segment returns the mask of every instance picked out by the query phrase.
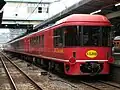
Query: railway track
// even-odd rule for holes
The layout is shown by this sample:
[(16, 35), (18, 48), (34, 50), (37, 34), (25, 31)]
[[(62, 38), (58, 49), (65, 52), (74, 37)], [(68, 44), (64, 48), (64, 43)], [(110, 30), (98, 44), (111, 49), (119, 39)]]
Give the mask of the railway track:
[(120, 86), (115, 85), (108, 82), (103, 81), (99, 80), (94, 82), (92, 81), (93, 82), (84, 81), (80, 81), (80, 83), (81, 83), (88, 86), (93, 88), (97, 90), (120, 90)]
[[(116, 85), (112, 83), (111, 83), (108, 81), (94, 80), (94, 82), (92, 78), (92, 80), (87, 79), (89, 80), (85, 79), (87, 80), (85, 80), (77, 78), (77, 80), (74, 78), (70, 78), (72, 77), (68, 78), (65, 76), (65, 78), (63, 74), (63, 78), (60, 73), (60, 78), (58, 74), (57, 73), (58, 76), (55, 75), (57, 74), (54, 74), (53, 77), (48, 78), (51, 80), (48, 82), (58, 83), (56, 84), (60, 83), (59, 84), (61, 83), (63, 87), (64, 83), (65, 85), (71, 87), (69, 88), (74, 88), (71, 90), (120, 90), (120, 85), (117, 85), (116, 83)], [(32, 79), (34, 78), (33, 76)], [(65, 88), (64, 90), (66, 90)]]
[[(80, 79), (79, 81), (79, 78), (71, 78), (70, 76), (70, 78), (63, 75), (61, 76), (62, 75), (58, 76), (60, 75), (57, 76), (61, 78), (57, 79), (51, 79), (54, 81), (60, 81), (64, 83), (66, 83), (72, 86), (75, 90), (79, 90), (80, 89), (81, 90), (81, 88), (84, 88), (84, 90), (120, 90), (120, 85), (109, 81), (100, 80), (96, 80), (92, 81), (94, 80), (89, 80), (88, 78), (88, 81), (85, 77), (86, 80)], [(53, 78), (55, 78), (54, 75)]]
[(28, 90), (31, 88), (31, 90), (42, 90), (42, 88), (31, 78), (26, 74), (14, 63), (6, 56), (2, 53), (0, 52), (1, 57), (0, 58), (6, 73), (9, 78), (11, 88), (13, 89), (11, 90), (23, 90), (20, 88), (24, 88), (24, 85), (27, 85), (26, 90), (27, 90), (28, 86), (30, 88)]
[(66, 77), (66, 75), (64, 76), (65, 75), (60, 76), (62, 75), (58, 75), (58, 77), (62, 78), (64, 82), (68, 82), (71, 86), (75, 87), (75, 90), (78, 89), (79, 90), (80, 87), (85, 87), (85, 90), (87, 89), (86, 88), (87, 85), (87, 88), (91, 88), (86, 90), (88, 90), (120, 90), (120, 84), (115, 83), (110, 81), (105, 81), (102, 79), (101, 79), (94, 77), (96, 78), (91, 77), (93, 78), (87, 77), (87, 78), (83, 76), (84, 77), (77, 77), (79, 78), (73, 77)]
[(75, 90), (80, 90), (78, 89), (82, 87), (83, 89), (83, 86), (85, 90), (120, 90), (120, 85), (119, 84), (115, 84), (115, 82), (113, 85), (113, 82), (106, 81), (100, 80), (93, 80), (95, 81), (91, 80), (90, 81), (88, 80), (79, 80), (79, 77), (76, 81), (76, 77), (75, 79), (73, 78), (72, 80), (71, 77), (69, 81), (69, 78), (64, 77), (66, 78), (63, 77), (65, 76), (61, 77), (65, 79), (61, 80), (63, 79), (58, 80), (60, 81), (60, 80), (65, 82), (72, 86), (72, 88), (73, 86)]

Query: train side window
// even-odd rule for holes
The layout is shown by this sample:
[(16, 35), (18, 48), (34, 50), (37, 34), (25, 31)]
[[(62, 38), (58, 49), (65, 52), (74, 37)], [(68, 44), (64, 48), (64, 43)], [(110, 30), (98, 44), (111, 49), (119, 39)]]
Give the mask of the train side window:
[(30, 45), (32, 48), (33, 44), (33, 38), (30, 38)]
[(31, 37), (30, 40), (30, 47), (32, 43)]
[(37, 41), (36, 37), (34, 37), (34, 46), (36, 46), (36, 41)]
[(40, 36), (38, 36), (38, 43), (40, 46)]
[(39, 38), (40, 40), (39, 36), (34, 36), (36, 37), (32, 37), (30, 40), (30, 46), (35, 47), (37, 47), (40, 43), (40, 42)]
[(36, 46), (40, 45), (39, 44), (39, 36), (36, 36)]
[(62, 29), (64, 28), (59, 28), (55, 30), (54, 31), (54, 37), (53, 35), (54, 39), (54, 47), (63, 47), (63, 30)]
[(32, 37), (32, 43), (34, 46), (34, 37)]
[(41, 36), (39, 36), (39, 44), (41, 47)]
[(30, 38), (30, 46), (33, 46), (33, 38)]
[(34, 43), (35, 41), (33, 36), (32, 40), (32, 44), (34, 48)]
[(44, 35), (42, 35), (41, 38), (41, 47), (44, 47)]
[(111, 41), (111, 37), (110, 33), (111, 29), (110, 27), (102, 27), (102, 46), (111, 46), (111, 42), (109, 41)]

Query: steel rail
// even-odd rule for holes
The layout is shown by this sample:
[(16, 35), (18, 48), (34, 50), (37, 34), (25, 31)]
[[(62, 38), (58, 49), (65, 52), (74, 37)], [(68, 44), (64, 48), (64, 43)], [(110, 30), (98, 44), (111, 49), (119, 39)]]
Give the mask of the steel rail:
[(119, 88), (120, 90), (120, 86), (117, 86), (106, 82), (99, 80), (99, 82), (112, 86), (116, 88)]
[(1, 61), (5, 70), (6, 73), (9, 78), (11, 84), (13, 89), (16, 90), (18, 90), (15, 84), (15, 83), (12, 78), (8, 70), (6, 64), (5, 66), (5, 62), (4, 62), (2, 57), (0, 57), (1, 59)]
[(12, 64), (24, 75), (25, 75), (27, 79), (29, 79), (32, 83), (37, 89), (38, 90), (43, 90), (36, 82), (23, 71), (13, 62), (4, 54), (1, 52), (4, 57)]
[(97, 90), (103, 90), (101, 89), (96, 87), (90, 84), (83, 81), (80, 81), (81, 83), (88, 86), (93, 88)]
[[(102, 90), (103, 89), (97, 88), (97, 87), (90, 84), (89, 83), (84, 81), (79, 81), (82, 83), (93, 88), (98, 90)], [(120, 86), (117, 86), (103, 81), (99, 80), (97, 81), (99, 82), (110, 86), (120, 89)]]

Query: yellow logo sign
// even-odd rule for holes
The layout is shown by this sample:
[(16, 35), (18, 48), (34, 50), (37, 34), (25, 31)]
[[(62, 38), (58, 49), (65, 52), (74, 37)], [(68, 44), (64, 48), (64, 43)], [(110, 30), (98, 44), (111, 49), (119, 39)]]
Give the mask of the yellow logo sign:
[(86, 56), (90, 58), (94, 58), (99, 54), (94, 50), (90, 50), (86, 52)]
[(55, 48), (54, 51), (56, 53), (64, 53), (63, 49)]

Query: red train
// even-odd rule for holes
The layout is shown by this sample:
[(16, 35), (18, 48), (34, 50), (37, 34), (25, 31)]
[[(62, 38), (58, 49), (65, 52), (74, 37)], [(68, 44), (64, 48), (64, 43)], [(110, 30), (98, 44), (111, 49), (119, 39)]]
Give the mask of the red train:
[(34, 62), (40, 64), (38, 65), (43, 65), (48, 66), (53, 70), (57, 70), (63, 72), (68, 75), (81, 75), (102, 74), (109, 74), (109, 63), (111, 63), (115, 60), (112, 58), (111, 51), (111, 46), (112, 42), (111, 37), (111, 25), (108, 19), (105, 17), (101, 15), (78, 14), (77, 14), (73, 14), (73, 15), (68, 16), (58, 21), (52, 26), (38, 30), (38, 31), (7, 43), (7, 48), (4, 49), (8, 51), (16, 53), (20, 53), (25, 59), (32, 59)]

